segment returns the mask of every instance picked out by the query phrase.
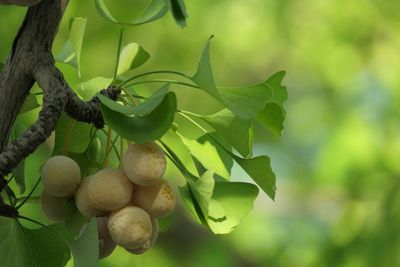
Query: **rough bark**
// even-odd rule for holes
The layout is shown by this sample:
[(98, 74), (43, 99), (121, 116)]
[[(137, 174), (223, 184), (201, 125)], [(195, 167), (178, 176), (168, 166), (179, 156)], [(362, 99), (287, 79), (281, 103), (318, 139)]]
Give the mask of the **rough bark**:
[[(14, 40), (10, 54), (3, 70), (0, 74), (0, 193), (6, 184), (4, 177), (43, 142), (47, 139), (55, 128), (60, 115), (64, 111), (74, 119), (94, 124), (98, 128), (104, 127), (104, 122), (98, 106), (99, 103), (97, 97), (85, 103), (73, 92), (65, 80), (62, 74), (56, 67), (51, 51), (52, 45), (68, 1), (62, 0), (43, 0), (37, 5), (29, 8), (17, 35)], [(18, 139), (8, 143), (11, 128), (26, 97), (35, 82), (41, 87), (44, 93), (43, 105), (37, 121)], [(119, 92), (111, 87), (100, 92), (114, 100)]]

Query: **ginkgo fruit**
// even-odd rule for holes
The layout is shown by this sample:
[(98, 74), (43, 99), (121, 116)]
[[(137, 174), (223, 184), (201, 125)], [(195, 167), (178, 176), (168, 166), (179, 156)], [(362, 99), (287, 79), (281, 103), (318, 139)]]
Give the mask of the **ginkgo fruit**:
[(108, 220), (108, 229), (111, 236), (114, 241), (119, 245), (127, 249), (137, 249), (145, 245), (152, 237), (153, 228), (151, 218), (149, 214), (141, 208), (133, 206), (127, 206), (112, 213)]
[(146, 143), (142, 144), (130, 144), (124, 154), (122, 162), (123, 169), (126, 174), (131, 181), (136, 184), (142, 186), (150, 186), (155, 184), (160, 181), (160, 180), (164, 174), (166, 167), (166, 159), (163, 149), (155, 143)]
[(158, 221), (156, 219), (152, 218), (152, 232), (151, 239), (146, 242), (145, 244), (138, 248), (134, 249), (125, 249), (129, 252), (133, 254), (142, 254), (150, 249), (155, 243), (157, 239), (159, 231)]
[(135, 206), (141, 207), (150, 214), (153, 218), (161, 218), (166, 216), (170, 214), (174, 209), (176, 205), (176, 199), (175, 194), (168, 182), (166, 180), (162, 180), (157, 184), (152, 186), (144, 187), (136, 186), (133, 193), (131, 203)]
[(59, 155), (58, 156), (54, 156), (47, 160), (47, 161), (43, 166), (41, 170), (41, 176), (44, 189), (50, 194), (57, 197), (64, 197), (72, 195), (75, 192), (79, 185), (81, 180), (81, 173), (79, 165), (75, 161), (68, 157)]
[(53, 196), (45, 191), (42, 191), (40, 198), (41, 209), (48, 219), (55, 222), (61, 222), (65, 220), (65, 215), (64, 206), (67, 199), (66, 197), (57, 197)]
[(94, 206), (90, 201), (89, 197), (88, 188), (89, 182), (92, 178), (92, 176), (88, 176), (82, 181), (75, 195), (75, 202), (76, 206), (80, 212), (82, 214), (86, 216), (87, 217), (94, 217), (103, 216), (108, 212), (95, 208)]
[(121, 170), (106, 168), (108, 169), (103, 169), (92, 175), (88, 183), (88, 198), (90, 203), (97, 209), (107, 211), (114, 211), (128, 204), (131, 198), (133, 189), (133, 185), (132, 183)]
[(109, 234), (107, 226), (107, 221), (108, 221), (107, 217), (98, 217), (97, 219), (96, 217), (98, 235), (99, 243), (99, 259), (102, 259), (108, 256), (113, 252), (116, 247), (116, 244)]

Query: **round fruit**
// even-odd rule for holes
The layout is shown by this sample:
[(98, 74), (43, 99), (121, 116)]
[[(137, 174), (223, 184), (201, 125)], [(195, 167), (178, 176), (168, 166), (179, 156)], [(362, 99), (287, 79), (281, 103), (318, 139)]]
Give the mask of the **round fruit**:
[(99, 259), (102, 259), (110, 255), (116, 247), (116, 244), (112, 239), (108, 231), (107, 224), (107, 218), (105, 217), (98, 217), (97, 219), (96, 217), (99, 242)]
[(162, 180), (157, 184), (152, 186), (146, 187), (142, 187), (136, 186), (133, 193), (132, 200), (132, 204), (142, 208), (149, 213), (152, 217), (157, 218), (161, 218), (166, 216), (170, 214), (174, 209), (176, 205), (176, 199), (175, 194), (169, 184), (166, 180)]
[(48, 219), (55, 222), (61, 222), (65, 220), (64, 205), (65, 203), (67, 198), (63, 197), (55, 197), (51, 195), (45, 191), (42, 191), (40, 199), (41, 206), (42, 210)]
[(75, 202), (78, 209), (82, 214), (88, 217), (94, 217), (103, 216), (107, 213), (106, 212), (102, 210), (100, 210), (94, 207), (93, 203), (91, 203), (89, 198), (88, 189), (89, 181), (94, 177), (90, 176), (89, 176), (83, 180), (78, 189), (75, 195)]
[(125, 249), (129, 252), (133, 254), (142, 254), (151, 248), (155, 243), (157, 239), (159, 230), (158, 222), (156, 219), (152, 219), (152, 234), (151, 239), (147, 241), (144, 245), (139, 248), (135, 249)]
[(81, 174), (79, 165), (75, 161), (68, 157), (64, 156), (54, 156), (47, 160), (47, 162), (42, 166), (41, 172), (42, 182), (45, 190), (50, 194), (57, 197), (65, 197), (73, 194), (76, 190), (81, 180)]
[(150, 186), (155, 184), (160, 181), (160, 180), (164, 174), (166, 166), (166, 158), (164, 153), (160, 146), (155, 143), (145, 143), (143, 144), (130, 144), (125, 152), (123, 156), (123, 169), (126, 174), (131, 181), (138, 185), (143, 186)]
[(133, 189), (133, 185), (131, 182), (122, 171), (115, 169), (108, 168), (99, 171), (91, 176), (91, 178), (88, 184), (88, 197), (90, 201), (96, 209), (107, 211), (114, 211), (128, 204), (131, 198)]
[(136, 249), (141, 247), (147, 243), (152, 237), (152, 223), (149, 214), (142, 209), (138, 207), (131, 206), (127, 206), (120, 210), (116, 211), (110, 215), (108, 222), (108, 229), (111, 236), (114, 241), (119, 245), (125, 248), (130, 249)]

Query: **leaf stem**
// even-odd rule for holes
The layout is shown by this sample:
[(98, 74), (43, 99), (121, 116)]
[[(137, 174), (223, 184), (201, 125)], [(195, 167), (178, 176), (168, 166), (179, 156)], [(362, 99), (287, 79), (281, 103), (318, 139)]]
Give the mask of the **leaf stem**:
[(121, 86), (121, 90), (126, 93), (126, 94), (128, 97), (130, 101), (133, 105), (137, 105), (137, 103), (135, 99), (131, 93), (130, 95), (130, 93), (126, 88), (122, 88)]
[(172, 161), (181, 173), (189, 180), (193, 180), (194, 175), (190, 173), (179, 158), (168, 145), (166, 145), (163, 141), (159, 140), (159, 141), (165, 149), (166, 150), (168, 154), (166, 154), (168, 158)]
[(191, 115), (191, 112), (179, 110), (177, 112), (183, 117), (189, 121), (205, 133), (207, 134), (208, 133), (206, 129), (198, 123), (188, 116), (189, 115)]
[(34, 186), (25, 199), (18, 205), (16, 207), (17, 210), (23, 206), (29, 199), (32, 195), (35, 190), (39, 184), (41, 179), (40, 175), (36, 182)]
[(15, 199), (18, 201), (16, 202), (25, 201), (26, 199), (26, 203), (31, 203), (36, 204), (40, 202), (40, 196), (34, 196), (36, 197), (32, 197), (28, 198), (26, 197), (22, 197)]
[(23, 219), (39, 225), (46, 228), (50, 229), (54, 231), (54, 230), (49, 227), (46, 225), (40, 222), (25, 216), (19, 215), (18, 217), (19, 219)]
[(9, 184), (12, 180), (13, 178), (14, 180), (14, 175), (10, 175), (12, 176), (6, 181), (6, 184)]
[[(85, 153), (87, 153), (94, 140), (96, 136), (96, 134), (98, 130), (99, 129), (94, 128), (94, 126), (92, 126), (92, 128), (90, 132), (90, 140), (88, 146), (86, 148)], [(93, 133), (93, 129), (95, 129), (95, 130)]]
[[(145, 100), (149, 98), (142, 96), (133, 94), (129, 94), (135, 98), (141, 99)], [(128, 96), (128, 94), (119, 94), (122, 96)]]
[(184, 77), (184, 78), (191, 79), (191, 77), (183, 73), (177, 71), (161, 70), (156, 70), (158, 71), (153, 71), (140, 74), (139, 74), (128, 79), (122, 82), (119, 86), (122, 86), (136, 79), (146, 76), (156, 74), (172, 74)]
[(123, 168), (123, 161), (122, 161), (124, 149), (124, 140), (121, 136), (120, 141), (120, 161), (119, 159), (120, 166), (121, 171)]
[(111, 151), (112, 134), (112, 130), (109, 126), (108, 128), (107, 135), (107, 140), (106, 144), (105, 155), (103, 163), (103, 168), (106, 168), (108, 165), (108, 161), (109, 151)]
[(123, 26), (122, 28), (121, 26), (119, 33), (118, 45), (117, 49), (116, 62), (114, 69), (113, 80), (111, 84), (114, 84), (116, 80), (118, 72), (120, 56), (121, 49), (123, 36), (124, 30)]
[(7, 185), (6, 185), (4, 189), (4, 191), (5, 191), (9, 201), (10, 205), (14, 206), (15, 208), (16, 202), (16, 197), (12, 189)]
[[(26, 239), (30, 250), (31, 250), (35, 265), (33, 266), (39, 266), (38, 259), (37, 261), (37, 256), (33, 252), (34, 250), (32, 246), (31, 241), (26, 232), (25, 229), (19, 220), (16, 220), (19, 226), (20, 226), (23, 233)], [(26, 220), (31, 221), (33, 220), (24, 216), (20, 216), (18, 217)], [(40, 225), (42, 224), (38, 222), (34, 222), (37, 223)]]
[(200, 89), (200, 87), (199, 86), (188, 83), (178, 81), (174, 80), (164, 79), (155, 79), (153, 80), (141, 81), (133, 83), (132, 83), (126, 86), (131, 86), (140, 84), (157, 83), (165, 83), (163, 82), (174, 84), (181, 85), (198, 89)]
[(63, 155), (67, 155), (68, 151), (68, 148), (71, 141), (73, 128), (75, 127), (77, 121), (73, 119), (72, 118), (68, 125), (68, 127), (64, 141), (63, 151)]
[[(118, 135), (114, 140), (111, 145), (112, 145), (113, 150), (114, 148), (114, 152), (115, 152), (118, 159), (119, 161), (120, 159), (119, 152), (115, 145), (116, 142), (118, 137), (121, 137)], [(107, 137), (107, 132), (103, 129), (101, 129), (101, 133), (102, 131)]]
[(213, 140), (227, 153), (231, 155), (236, 157), (236, 155), (235, 155), (217, 140), (216, 138), (209, 134), (207, 130), (194, 120), (185, 114), (191, 114), (191, 112), (185, 111), (179, 110), (181, 111), (177, 111), (178, 113), (179, 114), (190, 122), (201, 130), (209, 137)]

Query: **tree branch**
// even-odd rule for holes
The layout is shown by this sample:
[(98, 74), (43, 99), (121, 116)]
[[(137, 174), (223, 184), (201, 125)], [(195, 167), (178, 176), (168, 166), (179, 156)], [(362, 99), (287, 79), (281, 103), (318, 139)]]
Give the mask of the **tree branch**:
[[(94, 124), (97, 128), (102, 128), (105, 124), (99, 108), (99, 101), (95, 96), (91, 101), (84, 102), (75, 94), (65, 80), (61, 72), (56, 68), (51, 48), (67, 3), (65, 0), (42, 0), (40, 4), (29, 8), (26, 16), (13, 43), (12, 50), (5, 66), (0, 75), (0, 193), (6, 184), (4, 178), (22, 160), (35, 150), (42, 143), (46, 140), (55, 129), (62, 111), (64, 111), (74, 119)], [(7, 144), (11, 128), (26, 97), (35, 80), (44, 92), (43, 106), (37, 121), (19, 138)], [(120, 91), (112, 87), (101, 91), (101, 93), (115, 100)]]
[[(97, 97), (93, 97), (90, 101), (84, 102), (76, 95), (74, 91), (68, 89), (68, 101), (66, 106), (65, 111), (68, 115), (76, 120), (86, 122), (93, 123), (96, 128), (104, 128), (104, 120), (99, 108), (99, 100)], [(110, 98), (115, 100), (120, 92), (120, 90), (118, 90), (114, 87), (111, 86), (108, 88), (100, 91), (100, 93)]]

